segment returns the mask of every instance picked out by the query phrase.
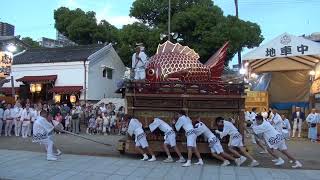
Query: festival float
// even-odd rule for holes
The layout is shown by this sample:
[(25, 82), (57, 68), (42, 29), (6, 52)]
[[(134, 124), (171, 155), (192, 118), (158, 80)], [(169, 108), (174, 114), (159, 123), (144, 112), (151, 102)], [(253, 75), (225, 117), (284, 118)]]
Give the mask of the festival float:
[[(127, 104), (127, 113), (139, 119), (146, 129), (156, 116), (171, 124), (175, 113), (181, 110), (185, 110), (190, 118), (194, 121), (199, 117), (211, 129), (217, 129), (215, 122), (215, 118), (219, 116), (232, 119), (243, 135), (243, 123), (245, 106), (244, 85), (225, 82), (221, 77), (223, 73), (228, 43), (226, 43), (203, 65), (199, 60), (199, 55), (192, 49), (187, 46), (183, 46), (178, 43), (175, 44), (168, 41), (158, 46), (156, 54), (150, 58), (146, 70), (146, 79), (143, 81), (131, 81), (127, 83), (125, 96)], [(163, 152), (162, 144), (164, 140), (162, 133), (147, 133), (147, 139), (152, 150), (156, 152)], [(118, 146), (118, 150), (122, 153), (136, 154), (134, 139), (128, 136), (120, 140)], [(177, 145), (182, 152), (187, 152), (184, 132), (177, 132)], [(198, 138), (197, 143), (200, 153), (209, 153), (210, 151), (206, 142), (202, 138)]]

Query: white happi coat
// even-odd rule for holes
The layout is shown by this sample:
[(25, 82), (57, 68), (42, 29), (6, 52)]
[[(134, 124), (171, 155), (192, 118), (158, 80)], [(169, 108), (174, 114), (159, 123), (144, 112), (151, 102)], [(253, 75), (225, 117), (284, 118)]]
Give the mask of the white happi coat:
[(289, 121), (290, 120), (287, 119), (283, 120), (283, 128), (289, 130), (291, 130), (291, 126)]
[(181, 127), (185, 130), (186, 134), (187, 133), (191, 131), (195, 131), (194, 130), (191, 119), (188, 117), (184, 115), (180, 117), (179, 118), (177, 122), (176, 121), (175, 127), (177, 131), (180, 131)]
[(224, 120), (224, 125), (223, 130), (224, 131), (220, 132), (220, 138), (222, 138), (227, 135), (230, 135), (230, 138), (235, 137), (240, 135), (239, 131), (238, 130), (231, 122), (227, 121)]
[(24, 126), (28, 126), (30, 123), (32, 119), (33, 113), (31, 109), (29, 107), (28, 111), (27, 109), (23, 109), (22, 114), (21, 112), (21, 117), (22, 125)]
[(142, 51), (141, 51), (138, 56), (140, 58), (139, 60), (136, 56), (136, 53), (133, 54), (132, 59), (132, 69), (133, 69), (135, 74), (134, 75), (134, 79), (138, 80), (141, 79), (145, 79), (146, 75), (145, 73), (145, 69), (147, 62), (147, 55)]
[(279, 132), (282, 133), (283, 127), (283, 121), (281, 117), (277, 112), (272, 118), (272, 124), (275, 129)]
[(317, 123), (318, 121), (318, 114), (316, 113), (312, 114), (314, 113), (311, 113), (307, 116), (306, 121), (309, 123)]
[[(306, 119), (307, 122), (311, 124), (315, 124), (319, 123), (319, 115), (318, 113), (312, 114), (312, 113), (308, 115)], [(311, 125), (308, 129), (308, 138), (312, 140), (317, 140), (317, 127), (311, 127)]]
[[(278, 148), (282, 149), (286, 149), (283, 135), (279, 132), (268, 122), (264, 120), (262, 124), (260, 125), (253, 126), (253, 130), (255, 134), (263, 134), (263, 136), (267, 144), (270, 148), (278, 149)], [(279, 147), (279, 145), (281, 146), (283, 147)]]
[(11, 109), (6, 109), (4, 112), (3, 120), (13, 120), (13, 118), (12, 114), (13, 110)]
[(245, 121), (249, 121), (250, 119), (250, 113), (251, 112), (247, 111), (243, 114), (245, 114)]
[(138, 60), (136, 57), (136, 53), (133, 54), (132, 59), (132, 68), (135, 69), (143, 69), (144, 71), (145, 67), (145, 66), (147, 62), (147, 55), (142, 51), (141, 50), (138, 56), (141, 60)]
[(158, 128), (163, 132), (164, 132), (164, 144), (167, 144), (171, 146), (172, 147), (176, 146), (176, 136), (175, 132), (174, 132), (172, 127), (164, 121), (158, 118), (154, 118), (154, 120), (149, 126), (151, 132)]
[(143, 130), (141, 122), (139, 122), (139, 120), (132, 118), (129, 123), (127, 132), (129, 132), (127, 133), (131, 136), (135, 135), (135, 138), (137, 138), (137, 136), (145, 132), (143, 131), (145, 130)]
[(206, 139), (207, 139), (208, 143), (212, 143), (214, 144), (221, 141), (219, 141), (219, 140), (211, 131), (203, 122), (200, 122), (195, 125), (195, 132), (197, 136), (199, 136), (203, 134)]
[(45, 143), (48, 139), (52, 137), (52, 133), (53, 133), (54, 126), (43, 117), (42, 116), (38, 116), (35, 121), (33, 127), (33, 136), (32, 141), (34, 142)]
[(152, 132), (156, 129), (158, 128), (163, 132), (166, 134), (167, 133), (171, 131), (173, 131), (172, 127), (164, 121), (158, 118), (154, 118), (154, 120), (149, 126), (151, 132)]

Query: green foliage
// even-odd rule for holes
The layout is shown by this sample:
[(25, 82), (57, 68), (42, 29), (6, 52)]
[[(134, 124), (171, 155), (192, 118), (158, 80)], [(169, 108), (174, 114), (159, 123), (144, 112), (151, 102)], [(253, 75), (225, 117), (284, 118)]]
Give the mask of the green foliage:
[[(62, 7), (54, 11), (55, 26), (57, 30), (65, 35), (73, 41), (79, 44), (93, 44), (99, 42), (113, 42), (118, 53), (121, 58), (127, 66), (131, 66), (131, 57), (134, 52), (135, 43), (144, 43), (148, 55), (151, 56), (155, 53), (158, 43), (160, 43), (159, 37), (161, 33), (167, 33), (168, 11), (168, 0), (137, 0), (133, 2), (129, 15), (141, 21), (130, 25), (125, 25), (122, 29), (118, 29), (104, 20), (97, 24), (94, 11), (85, 12), (80, 9), (71, 10), (67, 8)], [(233, 16), (224, 16), (222, 11), (219, 7), (214, 5), (212, 0), (171, 0), (172, 32), (177, 32), (182, 40), (181, 44), (194, 48), (199, 54), (203, 63), (220, 48), (225, 42), (229, 41), (230, 45), (228, 51), (228, 61), (234, 56), (238, 50), (246, 47), (250, 48), (258, 46), (263, 40), (260, 28), (256, 23), (241, 20)]]
[[(133, 2), (130, 12), (130, 16), (134, 17), (140, 20), (144, 23), (146, 23), (152, 26), (158, 26), (162, 24), (167, 24), (168, 20), (168, 0), (137, 0)], [(173, 14), (184, 11), (191, 7), (195, 5), (200, 5), (206, 7), (210, 7), (214, 6), (212, 0), (171, 0), (171, 14)]]
[[(222, 10), (217, 6), (215, 6), (211, 0), (172, 0), (172, 9), (171, 14), (172, 16), (171, 31), (179, 33), (179, 37), (184, 40), (180, 43), (195, 49), (195, 51), (199, 53), (202, 62), (207, 61), (225, 42), (229, 41), (230, 43), (227, 56), (229, 61), (235, 55), (238, 50), (246, 47), (251, 48), (259, 45), (263, 40), (260, 28), (256, 23), (241, 20), (233, 16), (224, 16)], [(130, 15), (140, 20), (153, 26), (159, 27), (162, 32), (166, 32), (167, 24), (168, 0), (136, 0), (131, 8)]]
[(35, 48), (40, 47), (39, 43), (35, 41), (31, 38), (29, 37), (25, 37), (20, 40), (22, 41), (30, 46), (30, 47)]
[(125, 25), (121, 30), (119, 36), (119, 41), (120, 43), (116, 46), (120, 48), (118, 48), (118, 52), (124, 63), (130, 66), (132, 53), (133, 54), (135, 51), (135, 44), (138, 43), (143, 43), (146, 48), (146, 53), (149, 55), (153, 55), (155, 52), (157, 48), (159, 41), (159, 37), (160, 31), (156, 28), (151, 28), (141, 23), (136, 22), (136, 23), (129, 25)]
[(81, 45), (90, 44), (94, 44), (100, 42), (114, 42), (117, 40), (117, 36), (118, 32), (117, 28), (113, 26), (104, 20), (98, 24), (95, 16), (95, 12), (89, 11), (85, 12), (80, 9), (71, 10), (65, 7), (61, 7), (54, 11), (55, 27), (56, 29), (67, 37), (71, 40)]

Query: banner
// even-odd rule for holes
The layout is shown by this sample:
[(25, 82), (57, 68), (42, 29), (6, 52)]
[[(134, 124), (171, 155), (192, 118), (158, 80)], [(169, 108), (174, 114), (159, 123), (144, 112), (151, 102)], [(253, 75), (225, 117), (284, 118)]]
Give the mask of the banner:
[(10, 75), (12, 62), (13, 60), (13, 54), (9, 52), (5, 51), (0, 51), (0, 78), (5, 78)]

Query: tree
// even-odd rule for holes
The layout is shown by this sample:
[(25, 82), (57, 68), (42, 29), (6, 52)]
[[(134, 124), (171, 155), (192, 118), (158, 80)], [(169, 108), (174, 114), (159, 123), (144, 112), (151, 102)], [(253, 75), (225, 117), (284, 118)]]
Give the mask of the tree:
[(127, 66), (130, 66), (132, 53), (133, 54), (135, 51), (135, 44), (138, 43), (143, 43), (146, 48), (146, 52), (149, 56), (154, 54), (157, 48), (157, 46), (160, 40), (159, 39), (160, 30), (156, 28), (151, 28), (148, 26), (142, 23), (137, 22), (130, 25), (125, 25), (121, 30), (119, 34), (119, 42), (121, 43), (118, 43), (117, 48), (119, 55)]
[[(130, 16), (132, 16), (140, 20), (144, 23), (148, 24), (152, 26), (158, 26), (162, 24), (167, 24), (168, 20), (168, 0), (138, 0), (134, 1), (130, 10)], [(195, 5), (201, 5), (206, 7), (210, 7), (213, 6), (212, 0), (171, 0), (171, 14), (175, 14), (175, 13), (184, 11), (190, 7), (194, 6)]]
[[(251, 48), (259, 45), (263, 40), (260, 28), (256, 23), (240, 20), (233, 16), (224, 16), (222, 10), (217, 6), (215, 6), (211, 0), (172, 0), (172, 22), (171, 24), (172, 32), (178, 32), (183, 40), (182, 44), (187, 45), (196, 50), (199, 54), (203, 63), (222, 46), (226, 41), (230, 41), (230, 45), (228, 51), (228, 61), (232, 58), (238, 50), (247, 47)], [(168, 0), (136, 0), (133, 5), (130, 11), (130, 15), (157, 28), (162, 32), (166, 32), (168, 11)]]
[(85, 12), (80, 9), (71, 10), (65, 7), (61, 7), (54, 11), (55, 27), (58, 31), (67, 37), (71, 40), (81, 45), (94, 44), (100, 42), (112, 42), (116, 41), (118, 32), (117, 28), (112, 25), (103, 19), (98, 25), (95, 15), (95, 12), (91, 11)]
[(22, 41), (30, 46), (30, 47), (35, 48), (40, 47), (39, 43), (35, 41), (31, 38), (29, 37), (25, 37), (20, 40)]

